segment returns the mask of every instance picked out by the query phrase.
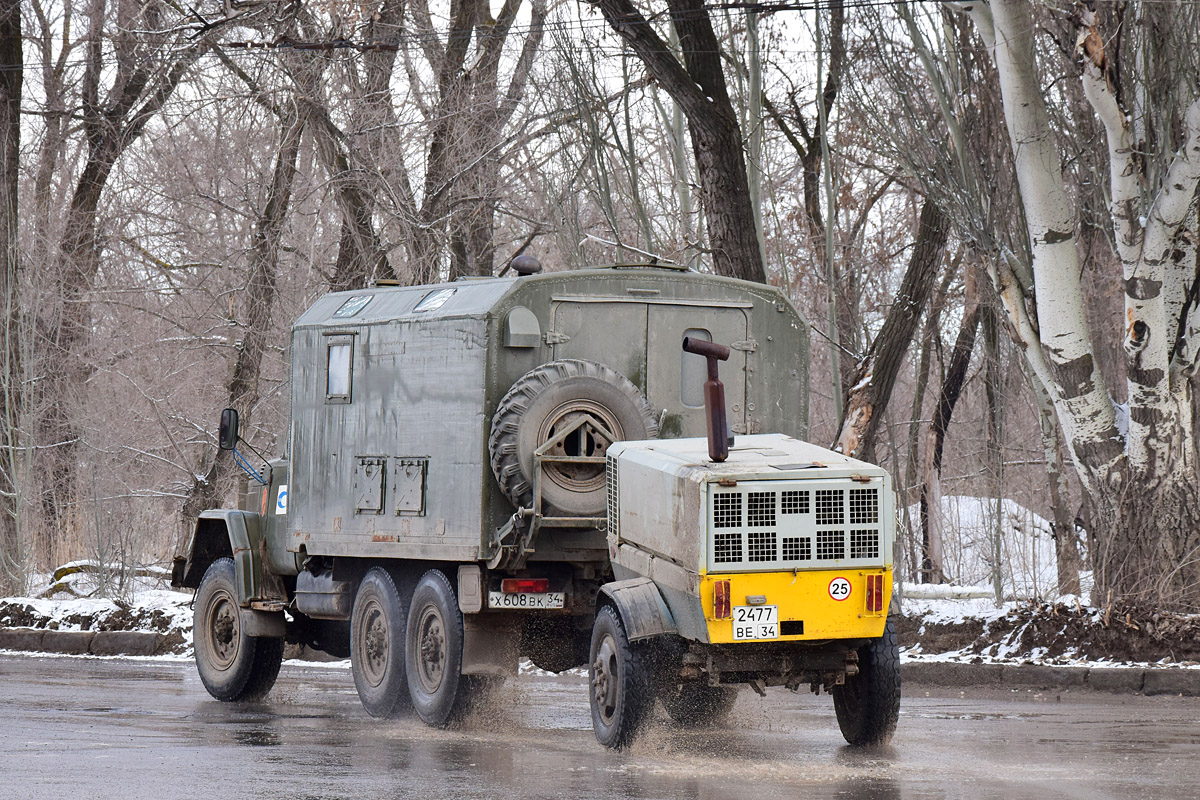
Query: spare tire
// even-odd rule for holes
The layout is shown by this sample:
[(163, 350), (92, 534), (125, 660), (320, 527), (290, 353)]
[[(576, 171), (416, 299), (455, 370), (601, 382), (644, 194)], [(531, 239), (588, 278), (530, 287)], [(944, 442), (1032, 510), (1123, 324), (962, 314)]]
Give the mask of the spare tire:
[[(566, 427), (583, 419), (581, 426), (551, 451), (560, 455), (603, 456), (612, 441), (657, 438), (658, 427), (651, 409), (637, 387), (623, 375), (604, 365), (584, 360), (560, 360), (541, 365), (520, 378), (501, 400), (492, 420), (489, 447), (491, 466), (502, 491), (519, 507), (532, 505), (533, 453)], [(600, 516), (606, 509), (605, 465), (548, 462), (544, 465), (542, 485), (543, 515)]]

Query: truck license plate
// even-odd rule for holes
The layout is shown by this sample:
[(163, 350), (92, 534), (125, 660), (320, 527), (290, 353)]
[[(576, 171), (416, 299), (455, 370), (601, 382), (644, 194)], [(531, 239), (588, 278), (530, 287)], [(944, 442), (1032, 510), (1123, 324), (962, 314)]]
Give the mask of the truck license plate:
[(516, 593), (488, 592), (488, 604), (489, 608), (508, 609), (560, 609), (564, 607), (564, 592), (528, 593)]
[(733, 617), (733, 639), (742, 640), (778, 639), (779, 635), (778, 606), (774, 605), (760, 605), (756, 606), (736, 606), (732, 607)]

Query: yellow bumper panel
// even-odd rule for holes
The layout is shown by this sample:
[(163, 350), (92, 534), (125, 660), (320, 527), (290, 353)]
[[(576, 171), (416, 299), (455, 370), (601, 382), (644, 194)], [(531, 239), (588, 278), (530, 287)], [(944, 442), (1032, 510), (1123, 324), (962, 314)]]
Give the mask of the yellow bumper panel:
[[(851, 568), (842, 570), (754, 573), (708, 574), (701, 577), (700, 593), (711, 643), (727, 643), (762, 640), (734, 639), (732, 618), (716, 619), (714, 615), (714, 589), (717, 581), (730, 581), (730, 606), (754, 605), (748, 598), (760, 601), (762, 605), (777, 605), (781, 641), (875, 638), (883, 634), (892, 591), (892, 571), (888, 569)], [(879, 611), (867, 610), (868, 576), (882, 576), (883, 596)]]

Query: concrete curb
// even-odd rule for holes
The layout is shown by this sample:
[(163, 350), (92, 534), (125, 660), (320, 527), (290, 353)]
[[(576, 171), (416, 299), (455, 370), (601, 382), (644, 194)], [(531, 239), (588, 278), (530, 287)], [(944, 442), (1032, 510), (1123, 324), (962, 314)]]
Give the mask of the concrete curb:
[(907, 684), (950, 687), (965, 686), (1005, 686), (1048, 690), (1079, 689), (1128, 694), (1200, 696), (1200, 669), (1143, 668), (1058, 667), (1039, 665), (977, 664), (953, 662), (918, 661), (902, 663), (903, 681)]
[(66, 631), (26, 628), (0, 628), (0, 649), (25, 652), (42, 652), (58, 654), (107, 656), (120, 655), (148, 656), (163, 654), (165, 637), (156, 632), (125, 631)]

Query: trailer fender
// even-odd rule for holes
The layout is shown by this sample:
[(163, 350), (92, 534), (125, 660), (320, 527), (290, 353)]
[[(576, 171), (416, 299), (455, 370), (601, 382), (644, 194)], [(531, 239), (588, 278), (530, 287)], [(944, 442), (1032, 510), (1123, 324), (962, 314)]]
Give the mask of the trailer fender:
[(600, 589), (601, 603), (608, 601), (618, 610), (628, 638), (632, 642), (667, 635), (675, 635), (678, 631), (675, 621), (661, 593), (655, 583), (650, 578), (641, 577), (604, 584)]

